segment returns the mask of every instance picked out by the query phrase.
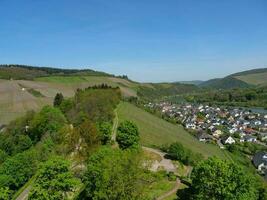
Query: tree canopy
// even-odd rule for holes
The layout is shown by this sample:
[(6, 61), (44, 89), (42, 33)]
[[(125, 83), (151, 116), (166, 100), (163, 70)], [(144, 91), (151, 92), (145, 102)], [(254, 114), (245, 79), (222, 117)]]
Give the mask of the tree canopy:
[(210, 158), (200, 163), (194, 168), (191, 176), (192, 180), (192, 184), (190, 188), (191, 189), (187, 189), (187, 195), (178, 192), (179, 199), (206, 200), (206, 199), (215, 200), (258, 200), (258, 191), (256, 185), (255, 179), (247, 173), (241, 167), (236, 164), (229, 161), (221, 160), (217, 158)]
[(127, 121), (125, 121), (119, 124), (117, 132), (117, 137), (116, 139), (121, 149), (134, 148), (138, 147), (140, 139), (138, 128), (133, 122)]
[(141, 178), (143, 175), (142, 162), (140, 158), (136, 153), (128, 151), (123, 151), (119, 149), (113, 149), (106, 147), (104, 147), (89, 158), (87, 170), (84, 177), (85, 187), (84, 196), (80, 199), (111, 200), (137, 200), (141, 199), (143, 190), (142, 185)]
[(39, 141), (44, 134), (47, 133), (51, 134), (55, 133), (61, 129), (66, 123), (67, 122), (65, 117), (59, 109), (49, 106), (45, 106), (40, 112), (36, 114), (30, 124), (30, 137), (35, 141)]
[(67, 199), (67, 194), (68, 192), (72, 192), (77, 182), (73, 175), (70, 171), (69, 169), (70, 165), (69, 162), (60, 157), (56, 157), (46, 162), (39, 171), (37, 177), (35, 181), (32, 189), (29, 196), (29, 200), (42, 200), (46, 199), (57, 200), (62, 200)]

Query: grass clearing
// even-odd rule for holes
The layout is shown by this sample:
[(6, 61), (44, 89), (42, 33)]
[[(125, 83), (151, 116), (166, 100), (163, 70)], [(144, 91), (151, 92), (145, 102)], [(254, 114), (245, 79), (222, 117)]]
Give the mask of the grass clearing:
[(220, 158), (227, 159), (221, 149), (215, 145), (202, 143), (195, 138), (183, 129), (183, 127), (179, 125), (175, 125), (170, 123), (139, 108), (129, 103), (125, 102), (121, 102), (118, 107), (118, 111), (119, 121), (128, 120), (132, 121), (137, 124), (140, 131), (141, 141), (142, 145), (147, 146), (155, 146), (153, 145), (159, 146), (172, 143), (177, 141), (184, 145), (185, 147), (189, 148), (194, 152), (203, 154), (206, 157), (212, 156), (216, 156)]
[(153, 152), (147, 151), (145, 150), (143, 151), (144, 153), (145, 160), (156, 161), (160, 162), (162, 160), (161, 156)]

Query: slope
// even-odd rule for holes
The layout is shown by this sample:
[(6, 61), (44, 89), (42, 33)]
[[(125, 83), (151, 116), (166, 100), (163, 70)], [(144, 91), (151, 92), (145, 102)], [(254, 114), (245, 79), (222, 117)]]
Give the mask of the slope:
[[(54, 76), (42, 77), (34, 79), (34, 81), (30, 80), (6, 80), (0, 79), (0, 124), (5, 124), (19, 116), (23, 115), (26, 111), (33, 110), (39, 110), (43, 106), (48, 104), (52, 104), (56, 93), (62, 93), (66, 97), (72, 97), (75, 91), (79, 88), (85, 88), (89, 86), (105, 83), (114, 87), (119, 86), (122, 92), (125, 97), (132, 96), (136, 96), (137, 84), (124, 79), (114, 77), (100, 76), (76, 76)], [(40, 95), (34, 95), (33, 91), (42, 94)]]
[(260, 68), (258, 69), (254, 69), (236, 73), (230, 75), (223, 78), (212, 79), (204, 82), (200, 84), (201, 87), (205, 87), (217, 89), (224, 89), (241, 88), (245, 88), (253, 86), (256, 86), (267, 85), (267, 68)]
[(118, 113), (119, 121), (128, 120), (135, 122), (138, 126), (141, 136), (141, 141), (142, 145), (149, 146), (154, 146), (152, 145), (160, 146), (165, 144), (169, 144), (173, 142), (178, 141), (195, 152), (202, 153), (205, 157), (212, 156), (217, 156), (222, 158), (226, 158), (224, 153), (217, 146), (201, 143), (198, 141), (180, 126), (172, 124), (145, 111), (129, 103), (123, 102), (117, 108)]
[(243, 75), (236, 76), (234, 77), (242, 81), (252, 85), (267, 85), (267, 69), (266, 72), (258, 73), (247, 74)]
[(138, 96), (139, 96), (146, 99), (153, 99), (180, 94), (190, 93), (191, 92), (199, 90), (197, 89), (199, 88), (195, 85), (191, 84), (184, 84), (176, 82), (177, 83), (157, 83), (143, 84), (139, 86), (138, 92)]
[(65, 76), (72, 75), (76, 75), (81, 76), (79, 75), (94, 76), (114, 76), (103, 72), (96, 71), (89, 69), (65, 69), (46, 67), (38, 67), (34, 66), (20, 65), (15, 64), (13, 65), (0, 65), (0, 78), (2, 79), (31, 80), (38, 77), (42, 77), (46, 76), (55, 75)]
[(220, 79), (212, 79), (207, 81), (200, 84), (201, 87), (206, 87), (216, 89), (225, 89), (242, 88), (247, 88), (251, 86), (247, 83), (234, 77), (228, 76), (227, 77)]

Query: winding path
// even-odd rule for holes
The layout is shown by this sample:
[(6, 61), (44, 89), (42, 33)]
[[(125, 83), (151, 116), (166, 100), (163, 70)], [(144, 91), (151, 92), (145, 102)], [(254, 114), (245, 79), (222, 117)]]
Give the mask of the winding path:
[[(172, 162), (170, 159), (166, 159), (165, 157), (166, 155), (167, 154), (157, 149), (150, 148), (146, 147), (142, 147), (143, 150), (151, 152), (157, 154), (161, 157), (162, 160), (160, 162), (156, 161), (156, 162), (152, 164), (151, 171), (157, 171), (160, 167), (164, 168), (167, 172), (172, 172), (176, 173), (177, 172), (177, 168), (176, 167)], [(180, 186), (181, 182), (182, 181), (178, 178), (177, 177), (175, 186), (169, 191), (160, 196), (161, 197), (156, 198), (156, 200), (163, 200), (172, 195), (176, 193)]]
[(180, 186), (181, 182), (179, 178), (177, 178), (176, 181), (175, 187), (171, 190), (168, 192), (157, 198), (155, 199), (158, 200), (163, 200), (170, 196), (174, 194), (176, 194), (176, 193)]

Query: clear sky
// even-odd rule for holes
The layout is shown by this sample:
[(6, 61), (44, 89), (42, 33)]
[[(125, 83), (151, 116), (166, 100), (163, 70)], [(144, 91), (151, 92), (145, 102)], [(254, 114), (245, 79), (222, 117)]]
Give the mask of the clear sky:
[(151, 81), (155, 82), (162, 81), (203, 80), (216, 77), (221, 77), (230, 73), (253, 68), (267, 67), (267, 0), (262, 0), (0, 0), (0, 64), (23, 64), (45, 66), (88, 68), (100, 70), (116, 74), (126, 74), (131, 78), (138, 81)]

